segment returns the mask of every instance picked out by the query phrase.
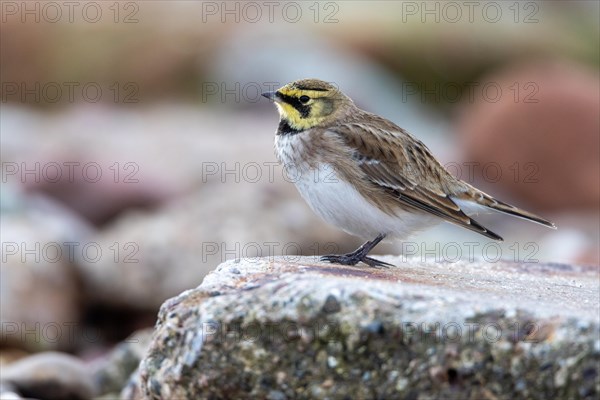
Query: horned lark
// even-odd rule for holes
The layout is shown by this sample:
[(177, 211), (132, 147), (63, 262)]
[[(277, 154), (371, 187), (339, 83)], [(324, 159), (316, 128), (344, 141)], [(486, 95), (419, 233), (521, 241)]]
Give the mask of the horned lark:
[(384, 238), (405, 238), (413, 233), (445, 221), (461, 226), (498, 241), (503, 241), (500, 236), (481, 225), (469, 216), (488, 209), (495, 210), (554, 228), (554, 224), (538, 216), (498, 200), (451, 175), (436, 159), (425, 145), (402, 128), (379, 116), (360, 109), (332, 84), (316, 79), (306, 79), (290, 83), (275, 91), (261, 94), (274, 102), (281, 116), (275, 140), (276, 154), (296, 184), (300, 193), (315, 213), (331, 224), (351, 234), (370, 240), (350, 254), (322, 256), (320, 260), (347, 265), (354, 265), (361, 262), (373, 267), (391, 265), (368, 257), (368, 253)]

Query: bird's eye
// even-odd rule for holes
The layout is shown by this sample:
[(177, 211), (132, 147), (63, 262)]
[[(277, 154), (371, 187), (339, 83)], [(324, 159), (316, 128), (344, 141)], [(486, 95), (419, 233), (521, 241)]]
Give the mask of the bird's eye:
[(302, 95), (299, 99), (301, 103), (307, 103), (310, 99), (310, 97), (306, 95)]

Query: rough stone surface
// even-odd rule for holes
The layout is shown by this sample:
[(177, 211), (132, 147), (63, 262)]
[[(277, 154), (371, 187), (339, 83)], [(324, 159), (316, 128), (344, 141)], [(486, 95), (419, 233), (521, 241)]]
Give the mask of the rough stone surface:
[(392, 269), (376, 269), (323, 264), (308, 256), (293, 262), (282, 258), (230, 261), (222, 264), (195, 289), (187, 291), (163, 304), (150, 348), (140, 365), (138, 397), (147, 398), (255, 398), (278, 399), (292, 398), (319, 399), (331, 398), (488, 399), (521, 398), (538, 399), (561, 398), (596, 398), (600, 390), (598, 363), (600, 359), (599, 320), (599, 276), (597, 270), (562, 264), (472, 263), (425, 263), (389, 257), (381, 258), (400, 266)]
[(140, 400), (144, 398), (141, 392), (141, 388), (139, 382), (139, 369), (137, 369), (129, 378), (127, 383), (120, 393), (119, 398), (125, 400)]

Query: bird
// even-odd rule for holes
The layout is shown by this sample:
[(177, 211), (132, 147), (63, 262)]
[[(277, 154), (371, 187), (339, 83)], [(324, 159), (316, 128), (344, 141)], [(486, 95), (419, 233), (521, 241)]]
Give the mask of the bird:
[(286, 84), (277, 90), (261, 93), (265, 97), (275, 103), (280, 118), (275, 137), (275, 152), (278, 159), (304, 199), (316, 214), (330, 224), (350, 234), (366, 240), (357, 250), (346, 254), (329, 254), (319, 258), (323, 262), (353, 266), (361, 262), (371, 267), (390, 267), (394, 265), (367, 256), (371, 250), (383, 240), (405, 239), (411, 235), (446, 221), (501, 242), (502, 237), (477, 222), (472, 216), (489, 210), (511, 215), (555, 229), (553, 223), (539, 216), (501, 201), (457, 178), (447, 171), (423, 143), (404, 129), (380, 116), (361, 109), (334, 84), (317, 79), (302, 79)]

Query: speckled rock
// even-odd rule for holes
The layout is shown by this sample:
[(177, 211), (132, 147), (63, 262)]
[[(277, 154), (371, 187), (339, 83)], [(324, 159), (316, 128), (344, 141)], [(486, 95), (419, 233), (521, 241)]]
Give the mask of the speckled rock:
[(378, 269), (323, 264), (308, 257), (291, 261), (282, 258), (228, 261), (207, 276), (198, 288), (187, 291), (163, 304), (149, 351), (139, 366), (140, 397), (156, 399), (187, 398), (224, 399), (229, 398), (298, 399), (372, 399), (395, 398), (494, 399), (517, 398), (540, 399), (595, 399), (600, 391), (599, 280), (598, 270), (562, 264), (472, 263), (425, 263), (388, 257), (382, 259), (397, 264), (398, 268)]
[(128, 382), (121, 391), (118, 397), (123, 400), (140, 400), (144, 398), (141, 392), (141, 388), (139, 382), (139, 369), (137, 369), (129, 378)]

